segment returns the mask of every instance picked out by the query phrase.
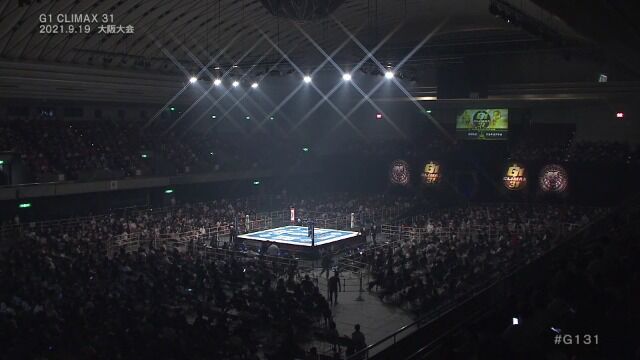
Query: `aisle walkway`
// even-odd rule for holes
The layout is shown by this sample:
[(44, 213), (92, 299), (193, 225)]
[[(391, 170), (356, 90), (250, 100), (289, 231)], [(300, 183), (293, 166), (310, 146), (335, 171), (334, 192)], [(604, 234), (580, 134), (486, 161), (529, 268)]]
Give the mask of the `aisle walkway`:
[[(398, 307), (384, 304), (375, 293), (370, 293), (366, 291), (367, 278), (366, 273), (363, 277), (363, 285), (364, 291), (360, 294), (359, 290), (360, 276), (350, 272), (340, 274), (344, 287), (338, 295), (338, 304), (331, 307), (339, 336), (346, 335), (350, 337), (354, 329), (355, 324), (360, 324), (362, 332), (365, 336), (367, 345), (372, 344), (386, 337), (402, 327), (413, 322), (410, 314)], [(327, 280), (324, 276), (319, 279), (319, 288), (328, 298), (327, 289)], [(373, 355), (387, 346), (379, 346), (369, 355)], [(330, 349), (325, 344), (317, 348), (323, 352)], [(390, 339), (386, 345), (392, 344), (394, 339)], [(357, 299), (361, 294), (361, 300)]]

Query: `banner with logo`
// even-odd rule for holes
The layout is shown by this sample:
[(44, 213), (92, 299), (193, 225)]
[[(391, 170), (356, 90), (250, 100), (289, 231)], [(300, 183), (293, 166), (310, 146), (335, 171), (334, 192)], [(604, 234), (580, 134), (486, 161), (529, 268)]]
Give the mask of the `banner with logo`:
[(562, 166), (555, 164), (551, 164), (543, 167), (540, 173), (538, 182), (541, 190), (544, 192), (553, 193), (561, 193), (565, 192), (568, 186), (568, 174), (566, 170)]
[(429, 161), (424, 167), (423, 171), (421, 175), (423, 183), (427, 185), (434, 185), (440, 182), (442, 176), (440, 163), (435, 161)]
[(408, 185), (410, 180), (410, 170), (409, 166), (406, 161), (402, 160), (396, 160), (392, 162), (389, 172), (389, 176), (391, 183), (404, 186)]
[(525, 167), (521, 164), (516, 162), (511, 162), (507, 167), (502, 178), (504, 186), (509, 190), (517, 191), (522, 189), (526, 187), (527, 183), (527, 176)]

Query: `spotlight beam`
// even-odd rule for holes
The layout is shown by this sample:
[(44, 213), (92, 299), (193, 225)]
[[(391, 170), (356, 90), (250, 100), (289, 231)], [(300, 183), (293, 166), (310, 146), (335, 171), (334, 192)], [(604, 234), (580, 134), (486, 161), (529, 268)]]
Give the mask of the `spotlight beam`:
[[(169, 59), (180, 70), (184, 73), (188, 73), (185, 68), (152, 34), (148, 34), (150, 38), (154, 43)], [(153, 123), (161, 113), (181, 95), (188, 87), (188, 85), (182, 89), (175, 95), (157, 111), (154, 115), (143, 127), (144, 130)], [(216, 59), (230, 47), (240, 35), (238, 32), (231, 40), (223, 49), (219, 50), (218, 55), (213, 59), (211, 63)], [(197, 73), (200, 74), (201, 72)]]
[[(324, 98), (317, 103), (322, 104), (322, 100), (323, 100), (339, 115), (342, 119), (342, 120), (352, 127), (357, 134), (367, 141), (368, 140), (362, 131), (355, 126), (345, 115), (329, 98), (328, 96), (324, 94), (321, 90), (314, 85), (314, 89)], [(312, 112), (312, 111), (305, 115), (305, 116), (291, 131), (298, 127), (302, 122), (302, 121), (307, 119)], [(317, 109), (318, 107), (314, 108)]]
[[(351, 116), (360, 106), (366, 102), (370, 103), (372, 107), (383, 115), (383, 119), (388, 123), (406, 139), (406, 135), (401, 130), (381, 108), (371, 99), (371, 95), (385, 83), (380, 81), (370, 92), (365, 94), (363, 90), (356, 84), (352, 82), (352, 84), (361, 95), (362, 99), (347, 113), (347, 117)], [(403, 24), (400, 24), (375, 47), (369, 52), (348, 29), (334, 17), (332, 17), (334, 21), (336, 21), (341, 29), (361, 48), (366, 55), (365, 59), (371, 58), (374, 62), (379, 62), (374, 55), (383, 44), (400, 29)], [(331, 131), (335, 130), (340, 124), (338, 123), (333, 127)]]
[[(431, 114), (425, 111), (426, 110), (406, 89), (395, 77), (392, 80), (393, 82), (421, 112), (426, 114), (428, 118), (444, 136), (447, 139), (452, 143), (456, 142), (449, 134)], [(444, 26), (449, 19), (449, 17), (447, 17), (430, 33), (408, 54), (400, 62), (396, 67), (396, 69), (404, 65), (408, 59), (412, 57), (419, 48), (420, 48)], [(492, 183), (489, 176), (483, 168), (479, 166), (474, 162), (473, 164), (479, 171), (484, 178), (489, 180)], [(380, 63), (374, 57), (373, 60), (380, 69), (383, 73), (385, 70), (384, 66)], [(351, 36), (361, 49), (365, 48), (358, 40)], [(334, 18), (340, 27), (345, 28), (338, 20)], [(379, 86), (376, 86), (370, 93), (376, 91)]]
[[(184, 136), (200, 122), (214, 107), (218, 107), (218, 103), (227, 95), (237, 102), (237, 99), (231, 95), (232, 88), (228, 88), (223, 95), (216, 99), (209, 95), (208, 98), (213, 102), (197, 119), (193, 121), (191, 125), (184, 131), (182, 136)], [(206, 134), (221, 121), (224, 119), (226, 114), (228, 114), (228, 110), (223, 116), (220, 116), (218, 120), (207, 129), (204, 133)], [(256, 42), (251, 48), (242, 55), (241, 60), (245, 58), (260, 42)], [(257, 64), (269, 54), (270, 54), (271, 50), (267, 50), (258, 59), (255, 64)], [(233, 125), (240, 129), (244, 134), (244, 129), (238, 126), (236, 122), (232, 120)], [(232, 70), (228, 69), (223, 76), (223, 78)], [(240, 79), (244, 78), (249, 73), (245, 73)], [(257, 65), (253, 65), (251, 69), (256, 66)], [(209, 71), (207, 70), (208, 73), (212, 75)], [(213, 87), (208, 90), (210, 91)], [(220, 109), (222, 113), (222, 109)]]
[[(168, 101), (151, 117), (143, 127), (144, 130), (149, 127), (166, 108), (174, 102), (189, 86), (189, 83), (180, 90)], [(182, 65), (163, 47), (160, 47), (161, 51), (181, 70), (185, 71)], [(155, 39), (156, 45), (161, 46)]]
[[(352, 71), (356, 71), (370, 58), (375, 59), (374, 55), (403, 25), (402, 21), (390, 32), (370, 51), (365, 48), (364, 50), (365, 56), (356, 66)], [(355, 82), (351, 81), (352, 86), (360, 93), (364, 100), (369, 102), (375, 110), (383, 114), (383, 118), (387, 122), (401, 135), (406, 139), (406, 135), (401, 130), (378, 105), (371, 99), (364, 92)], [(327, 58), (338, 71), (343, 71), (340, 67), (333, 59), (329, 57), (319, 44), (298, 25), (294, 23), (298, 29), (312, 44), (321, 54)], [(347, 119), (354, 111), (352, 108), (346, 115)], [(350, 35), (348, 29), (342, 27), (343, 31)], [(353, 40), (357, 40), (355, 36), (348, 36)], [(338, 122), (334, 127), (335, 129), (342, 123)]]
[[(267, 112), (261, 105), (250, 97), (247, 99), (252, 102), (252, 104), (260, 110), (265, 114), (264, 118), (260, 121), (256, 120), (258, 126), (253, 130), (256, 132), (262, 129), (264, 124), (268, 121), (271, 113)], [(259, 92), (271, 106), (275, 106), (275, 104), (266, 94), (266, 92)], [(284, 113), (278, 113), (290, 124), (292, 123), (291, 119)], [(281, 58), (276, 65), (282, 62), (285, 58)], [(268, 70), (271, 71), (273, 68)]]
[[(373, 57), (373, 53), (380, 49), (395, 33), (402, 27), (403, 23), (399, 23), (389, 34), (385, 36), (371, 52), (365, 51), (366, 56), (359, 62), (356, 65), (351, 71), (355, 72), (367, 61), (369, 57)], [(342, 70), (338, 64), (318, 45), (299, 25), (294, 23), (299, 31), (305, 36), (320, 53), (324, 56), (327, 61), (331, 62), (334, 67), (340, 72), (342, 72)], [(323, 94), (323, 99), (308, 111), (302, 119), (296, 125), (294, 129), (301, 125), (305, 121), (321, 106), (324, 100), (328, 100), (329, 95), (330, 96), (341, 87), (341, 84), (336, 84), (327, 94), (325, 97)], [(353, 128), (354, 126), (348, 119), (348, 115), (342, 116), (343, 120), (341, 121), (347, 121)], [(321, 91), (314, 85), (313, 87), (322, 95)], [(373, 105), (377, 110), (382, 112), (377, 105)], [(394, 126), (400, 133), (404, 136), (398, 127)], [(359, 89), (355, 83), (351, 82), (355, 87)], [(350, 36), (351, 40), (353, 40), (354, 36)], [(333, 108), (332, 102), (328, 101)], [(342, 123), (340, 122), (335, 127)], [(387, 118), (386, 121), (390, 121)]]
[[(203, 68), (202, 72), (206, 72), (212, 79), (215, 76), (208, 70), (208, 66), (212, 64), (213, 61), (217, 60), (218, 56), (210, 62), (207, 66), (203, 66), (199, 59), (188, 49), (183, 45), (182, 46), (185, 51), (191, 58), (195, 62)], [(239, 61), (241, 61), (257, 46), (259, 42), (253, 45), (248, 51), (243, 54)], [(210, 95), (211, 88), (202, 95), (209, 98), (213, 103), (217, 104), (216, 100)], [(268, 50), (258, 61), (260, 61), (270, 53)], [(205, 52), (209, 56), (210, 56), (207, 51), (197, 44), (196, 45), (201, 48), (199, 49)], [(232, 70), (228, 70), (223, 74), (222, 78), (223, 78)], [(184, 115), (193, 108), (193, 105), (183, 114)], [(197, 103), (204, 98), (200, 97), (196, 102)], [(255, 66), (254, 64), (249, 70), (249, 73)], [(174, 35), (174, 41), (180, 42), (175, 37)], [(226, 57), (226, 53), (220, 54)], [(229, 94), (228, 90), (225, 94)], [(247, 75), (245, 74), (241, 79)], [(190, 126), (187, 131), (191, 129)]]
[[(170, 131), (202, 100), (207, 97), (217, 105), (217, 103), (210, 94), (211, 91), (214, 87), (213, 83), (195, 102), (190, 105), (188, 109), (184, 112), (161, 134), (166, 135)], [(219, 55), (214, 58), (205, 66), (201, 63), (199, 59), (193, 55), (191, 51), (182, 45), (187, 54), (191, 56), (192, 60), (202, 67), (202, 70), (198, 74), (205, 72), (210, 76), (213, 77), (213, 74), (208, 70), (208, 66), (210, 66), (220, 55), (225, 53), (219, 53)], [(255, 42), (248, 50), (244, 52), (239, 61), (242, 61), (245, 57), (249, 55), (250, 53), (260, 42)], [(210, 112), (211, 108), (209, 108), (203, 115)], [(174, 36), (174, 41), (180, 42)], [(226, 75), (230, 70), (227, 70)], [(228, 90), (225, 94), (228, 94)], [(243, 77), (247, 75), (245, 74)]]
[[(297, 87), (280, 102), (274, 109), (274, 113), (278, 112), (280, 108), (281, 108), (305, 85), (301, 82)], [(330, 57), (334, 56), (346, 46), (350, 41), (349, 39), (345, 39), (330, 55)], [(325, 59), (320, 64), (310, 75), (311, 77), (321, 70), (322, 68), (329, 60)], [(257, 29), (270, 43), (274, 48), (277, 47), (265, 33), (258, 29)], [(356, 33), (360, 31), (365, 25), (361, 25), (357, 30), (356, 28)]]
[[(451, 142), (455, 141), (434, 118), (424, 110), (427, 110), (420, 104), (415, 99), (398, 80), (395, 76), (391, 80), (407, 97), (422, 113), (426, 113), (428, 118), (444, 135)], [(395, 68), (396, 70), (403, 66), (408, 60), (448, 22), (449, 16), (441, 22), (419, 43), (397, 64)], [(367, 51), (360, 41), (351, 34), (341, 22), (334, 17), (332, 17), (334, 20), (347, 34), (363, 51)], [(383, 73), (387, 69), (374, 57), (370, 57)], [(368, 93), (373, 94), (382, 84), (381, 82)], [(362, 104), (359, 104), (351, 110), (353, 111)]]
[[(232, 95), (228, 95), (236, 102), (224, 113), (223, 118), (237, 106), (241, 108), (245, 113), (249, 113), (245, 106), (240, 102), (250, 94), (246, 91), (243, 96), (239, 99)], [(267, 72), (261, 77), (259, 81), (261, 81), (274, 69), (285, 59), (282, 56), (275, 64), (271, 66)], [(289, 51), (295, 50), (300, 44), (298, 41)], [(258, 110), (261, 110), (265, 115), (269, 115), (262, 107), (258, 105)], [(264, 54), (256, 62), (257, 65), (267, 54)], [(263, 122), (258, 123), (258, 128), (261, 128), (261, 124), (266, 120), (261, 121)], [(266, 52), (268, 54), (274, 49), (273, 47)], [(250, 72), (256, 65), (253, 65), (249, 71)], [(207, 133), (208, 133), (212, 128), (208, 128)], [(252, 101), (251, 97), (247, 97)], [(253, 103), (255, 104), (255, 100)]]
[[(352, 82), (353, 86), (363, 98), (366, 101), (370, 103), (370, 104), (375, 110), (383, 115), (383, 120), (390, 124), (392, 128), (394, 128), (402, 137), (406, 139), (407, 135), (396, 125), (394, 121), (392, 121), (388, 115), (356, 84)], [(350, 116), (354, 111), (352, 108), (346, 116)]]
[[(229, 111), (235, 107), (238, 101), (234, 98), (231, 100), (236, 100), (236, 104), (235, 104), (229, 109), (225, 112), (223, 116), (208, 128), (203, 134), (208, 134), (229, 112)], [(270, 72), (278, 66), (278, 65), (285, 59), (281, 57), (277, 62), (270, 67), (266, 73), (260, 78), (261, 82), (268, 74)], [(272, 51), (273, 48), (271, 48), (262, 55), (261, 56), (256, 63), (257, 64)], [(298, 42), (290, 51), (296, 48), (299, 44)], [(264, 109), (260, 108), (263, 112), (267, 113)], [(252, 68), (256, 66), (257, 65), (253, 65)], [(231, 89), (226, 92), (228, 93)], [(233, 97), (232, 95), (229, 96)], [(235, 125), (235, 120), (234, 123)]]
[[(250, 69), (238, 80), (241, 80), (247, 76), (247, 74), (251, 72), (260, 61), (270, 54), (271, 50), (271, 48), (260, 56), (255, 64), (250, 67)], [(260, 42), (254, 44), (251, 48), (242, 55), (239, 61), (242, 61)], [(208, 51), (203, 48), (198, 42), (196, 45), (200, 50), (200, 51), (205, 52), (209, 57)], [(205, 67), (204, 70), (210, 77), (214, 78), (214, 76), (208, 69), (208, 67)], [(228, 69), (221, 77), (221, 79), (225, 77), (230, 73), (232, 69)], [(217, 105), (217, 101), (211, 95), (207, 95), (209, 99)], [(221, 54), (230, 61), (235, 62), (228, 57), (226, 53)], [(190, 52), (189, 53), (194, 61), (199, 62)], [(228, 90), (225, 94), (230, 94)], [(222, 109), (218, 108), (221, 112), (222, 112)]]
[[(212, 103), (210, 107), (194, 121), (191, 124), (182, 134), (179, 138), (182, 138), (205, 117), (205, 115), (215, 107), (221, 112), (224, 111), (218, 105), (221, 100), (227, 95), (230, 94), (231, 89), (227, 89), (219, 99), (215, 99), (208, 93), (213, 88), (210, 88), (208, 92), (204, 92)], [(256, 64), (266, 57), (271, 52), (271, 48), (258, 59)], [(210, 56), (207, 50), (197, 43), (196, 42), (196, 46), (203, 52)], [(258, 43), (256, 43), (252, 48), (241, 57), (242, 59), (248, 55)], [(208, 70), (208, 66), (204, 68), (209, 76), (213, 78), (215, 76)], [(231, 69), (229, 69), (224, 72), (220, 78), (221, 79), (231, 72)], [(192, 56), (192, 59), (200, 64), (198, 59)], [(257, 65), (254, 65), (249, 69), (251, 70)], [(222, 116), (216, 123), (223, 119)], [(244, 132), (243, 128), (239, 128), (240, 130)], [(226, 53), (221, 54), (227, 57)], [(189, 51), (188, 54), (193, 55)], [(238, 126), (234, 121), (234, 125)], [(241, 79), (244, 78), (245, 74)], [(219, 56), (215, 57), (218, 58)]]
[[(356, 72), (369, 58), (374, 58), (373, 54), (379, 50), (402, 26), (405, 22), (401, 22), (377, 44), (371, 52), (364, 50), (366, 56), (359, 62), (356, 65), (351, 72), (352, 73)], [(332, 55), (328, 55), (316, 41), (306, 32), (302, 29), (300, 25), (294, 22), (295, 26), (326, 59), (339, 71), (341, 72), (344, 70), (332, 59)], [(348, 37), (352, 40), (357, 40), (354, 35)], [(342, 29), (351, 35), (346, 28)]]
[[(218, 99), (214, 99), (209, 93), (216, 85), (210, 87), (208, 91), (204, 93), (209, 99), (212, 103), (197, 119), (193, 121), (189, 127), (184, 131), (180, 138), (182, 138), (194, 127), (215, 107), (221, 112), (224, 111), (218, 105), (220, 101), (222, 101), (228, 94), (233, 100), (237, 100), (231, 95), (232, 88), (228, 88)], [(242, 132), (244, 133), (244, 129), (242, 127), (238, 126), (236, 122), (232, 120), (232, 124)], [(263, 56), (257, 60), (260, 61), (270, 52), (268, 51), (263, 54)], [(221, 116), (216, 122), (216, 124), (223, 120), (225, 116)], [(249, 49), (241, 58), (242, 59), (253, 49)], [(231, 70), (227, 70), (223, 76), (223, 77), (227, 75)], [(245, 74), (241, 79), (247, 75)]]
[[(253, 103), (258, 109), (265, 113), (265, 117), (260, 121), (258, 123), (258, 128), (255, 130), (260, 130), (271, 115), (275, 114), (279, 110), (281, 106), (276, 106), (273, 100), (269, 97), (267, 93), (263, 91), (257, 93), (264, 98), (274, 109), (270, 112), (266, 111), (261, 105), (250, 97), (247, 99)], [(284, 57), (280, 57), (280, 59), (265, 72), (265, 74), (260, 77), (259, 82), (262, 82), (266, 78), (268, 74), (280, 65), (284, 59)], [(279, 116), (285, 119), (290, 126), (293, 122), (286, 113), (282, 112), (278, 112)], [(296, 49), (301, 43), (299, 40), (289, 51), (290, 52)], [(272, 47), (269, 51), (269, 52), (275, 48)]]
[[(259, 92), (259, 93), (270, 106), (275, 109), (276, 105), (274, 101), (269, 97), (267, 93), (262, 91), (263, 92)], [(293, 122), (289, 116), (284, 112), (278, 112), (277, 114), (286, 120), (290, 126)], [(272, 111), (271, 113), (267, 112), (267, 117), (261, 122), (257, 125), (260, 127), (266, 122), (269, 116), (275, 115), (275, 112)], [(259, 105), (256, 101), (256, 106), (260, 106)]]
[[(311, 85), (336, 112), (348, 123), (349, 123), (356, 133), (362, 137), (366, 139), (366, 136), (345, 117), (343, 112), (333, 104), (327, 96), (319, 90), (315, 84), (311, 83)], [(263, 35), (272, 45), (282, 55), (301, 76), (302, 77), (306, 75), (277, 45), (260, 30), (259, 30)], [(296, 125), (291, 130), (291, 132), (298, 126)], [(308, 114), (304, 116), (307, 118)]]
[[(232, 109), (238, 106), (248, 114), (250, 112), (243, 106), (241, 102), (248, 94), (244, 93), (246, 94), (239, 99), (235, 98), (233, 95), (229, 95), (232, 99), (232, 100), (236, 101), (232, 106), (226, 113), (227, 113)], [(261, 77), (259, 81), (261, 81), (274, 69), (285, 59), (281, 57), (275, 64), (271, 66), (265, 74)], [(263, 54), (256, 62), (249, 71), (250, 71), (267, 55)], [(290, 52), (296, 48), (301, 44), (298, 41), (289, 51)], [(259, 110), (261, 110), (265, 115), (269, 114), (260, 106), (258, 106)], [(270, 53), (275, 47), (272, 46), (266, 53)], [(255, 101), (252, 100), (251, 97), (247, 97), (252, 101), (255, 105)], [(212, 130), (210, 128), (208, 131)], [(246, 75), (241, 78), (243, 78), (247, 75)]]

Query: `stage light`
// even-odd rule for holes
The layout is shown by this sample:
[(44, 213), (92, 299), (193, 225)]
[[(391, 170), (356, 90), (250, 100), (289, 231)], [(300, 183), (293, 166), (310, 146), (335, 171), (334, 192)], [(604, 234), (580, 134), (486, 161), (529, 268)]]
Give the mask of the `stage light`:
[(376, 115), (376, 119), (382, 119), (383, 117), (384, 116), (380, 113), (377, 113)]
[(432, 110), (426, 110), (426, 113), (431, 114), (432, 112)]
[(170, 111), (175, 111), (175, 107), (170, 107)]
[(175, 191), (172, 189), (168, 189), (163, 192), (166, 194), (171, 194)]
[(303, 147), (302, 150), (304, 152), (309, 152), (309, 148), (307, 147)]
[(303, 80), (305, 83), (309, 83), (313, 80), (312, 79), (310, 76), (306, 75), (307, 76), (304, 76)]
[(0, 165), (3, 165), (4, 164), (4, 160), (0, 160)]
[(606, 74), (602, 73), (603, 74), (599, 74), (598, 81), (600, 83), (607, 83), (608, 81), (608, 76)]
[(276, 119), (272, 116), (268, 119), (272, 120)]
[(146, 158), (149, 156), (146, 154), (141, 154), (141, 158)]
[(624, 113), (622, 112), (617, 112), (616, 115), (617, 118), (624, 118)]
[(215, 86), (217, 86), (221, 85), (221, 80), (217, 78), (216, 78), (213, 83), (214, 83)]
[(219, 66), (215, 66), (214, 69), (215, 70), (220, 70), (220, 67)]
[(198, 79), (195, 77), (191, 77), (189, 80), (189, 82), (193, 84), (194, 83), (196, 83)]
[(212, 115), (211, 117), (212, 119), (216, 119), (216, 115)]
[(238, 81), (233, 81), (232, 84), (233, 87), (238, 87), (240, 85)]
[(255, 186), (260, 185), (260, 181), (255, 180), (257, 181), (253, 181), (253, 185)]
[(390, 71), (386, 71), (384, 75), (386, 79), (392, 79), (394, 76), (394, 72), (389, 70)]
[(246, 120), (250, 120), (251, 119), (250, 116), (246, 116), (245, 118)]
[(235, 68), (238, 68), (238, 65), (234, 65), (231, 67)]
[(32, 206), (31, 203), (21, 203), (20, 205), (19, 203), (19, 208), (30, 208)]
[(258, 88), (258, 84), (259, 83), (255, 82), (251, 84), (251, 87), (255, 89), (256, 88)]
[(344, 75), (343, 73), (342, 79), (345, 81), (350, 81), (351, 79), (351, 75), (349, 73), (345, 73)]

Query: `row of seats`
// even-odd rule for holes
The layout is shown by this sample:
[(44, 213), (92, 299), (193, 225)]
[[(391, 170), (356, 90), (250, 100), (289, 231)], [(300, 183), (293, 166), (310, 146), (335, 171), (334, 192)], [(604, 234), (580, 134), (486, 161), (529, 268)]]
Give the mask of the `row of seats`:
[(361, 258), (371, 266), (374, 280), (368, 285), (370, 290), (377, 289), (381, 299), (407, 307), (417, 316), (430, 312), (509, 272), (515, 266), (533, 260), (551, 248), (560, 232), (574, 230), (588, 223), (596, 214), (596, 209), (548, 206), (530, 206), (511, 205), (507, 206), (485, 206), (439, 210), (413, 218), (413, 223), (402, 225), (403, 238), (389, 245), (376, 247), (366, 252)]
[(543, 274), (537, 283), (523, 284), (523, 290), (507, 298), (501, 306), (495, 308), (477, 321), (467, 324), (453, 334), (445, 341), (439, 358), (446, 357), (453, 360), (472, 359), (606, 359), (640, 359), (640, 349), (638, 342), (640, 312), (637, 305), (640, 294), (640, 268), (636, 260), (640, 254), (640, 247), (637, 240), (640, 232), (636, 219), (640, 213), (640, 208), (634, 204), (608, 216), (575, 239), (568, 251), (553, 254), (542, 268), (535, 269), (533, 273)]
[(0, 151), (17, 153), (30, 172), (34, 182), (41, 182), (47, 180), (59, 181), (61, 174), (67, 180), (94, 178), (96, 172), (106, 172), (106, 177), (116, 178), (155, 174), (160, 175), (170, 175), (254, 168), (263, 165), (268, 159), (272, 165), (277, 159), (271, 156), (278, 151), (279, 147), (269, 146), (270, 152), (259, 151), (267, 147), (264, 141), (255, 140), (245, 144), (223, 136), (205, 136), (201, 134), (193, 134), (184, 138), (179, 138), (173, 133), (164, 134), (153, 129), (144, 129), (141, 123), (131, 122), (127, 123), (102, 121), (98, 122), (17, 121), (1, 123), (0, 128), (4, 136), (0, 145)]
[[(151, 128), (144, 128), (140, 122), (88, 121), (63, 122), (51, 120), (1, 122), (0, 129), (4, 136), (0, 143), (0, 151), (17, 153), (31, 174), (34, 182), (102, 178), (117, 178), (146, 175), (170, 175), (229, 170), (242, 170), (294, 165), (298, 162), (301, 148), (295, 142), (275, 136), (256, 136), (246, 140), (228, 136), (193, 132), (184, 137)], [(572, 143), (573, 133), (544, 130), (532, 131), (516, 141), (510, 153), (512, 158), (525, 161), (539, 160), (569, 161), (578, 163), (603, 161), (625, 163), (634, 163), (640, 160), (640, 150), (631, 148), (628, 144), (601, 142), (588, 142)], [(365, 159), (394, 158), (439, 158), (461, 150), (465, 145), (437, 132), (426, 136), (419, 144), (411, 145), (392, 140), (367, 142), (353, 141), (344, 146), (320, 150), (329, 155), (348, 154)]]
[[(6, 290), (0, 296), (0, 324), (2, 353), (10, 358), (46, 357), (51, 359), (84, 358), (107, 359), (141, 357), (181, 358), (286, 359), (304, 356), (304, 351), (296, 344), (307, 341), (313, 332), (311, 327), (331, 319), (329, 305), (317, 287), (299, 276), (294, 262), (287, 267), (264, 261), (248, 252), (246, 256), (226, 257), (209, 263), (190, 249), (182, 251), (163, 246), (144, 246), (127, 253), (123, 247), (106, 256), (115, 237), (137, 234), (152, 238), (155, 234), (174, 234), (211, 226), (231, 225), (255, 213), (244, 199), (232, 200), (221, 199), (205, 203), (188, 203), (161, 209), (116, 210), (102, 215), (44, 223), (21, 223), (23, 238), (10, 248), (0, 251), (2, 283)], [(382, 214), (406, 204), (406, 199), (378, 195), (353, 196), (337, 194), (321, 198), (295, 199), (281, 198), (281, 209), (291, 205), (303, 211), (332, 217), (337, 212)]]

